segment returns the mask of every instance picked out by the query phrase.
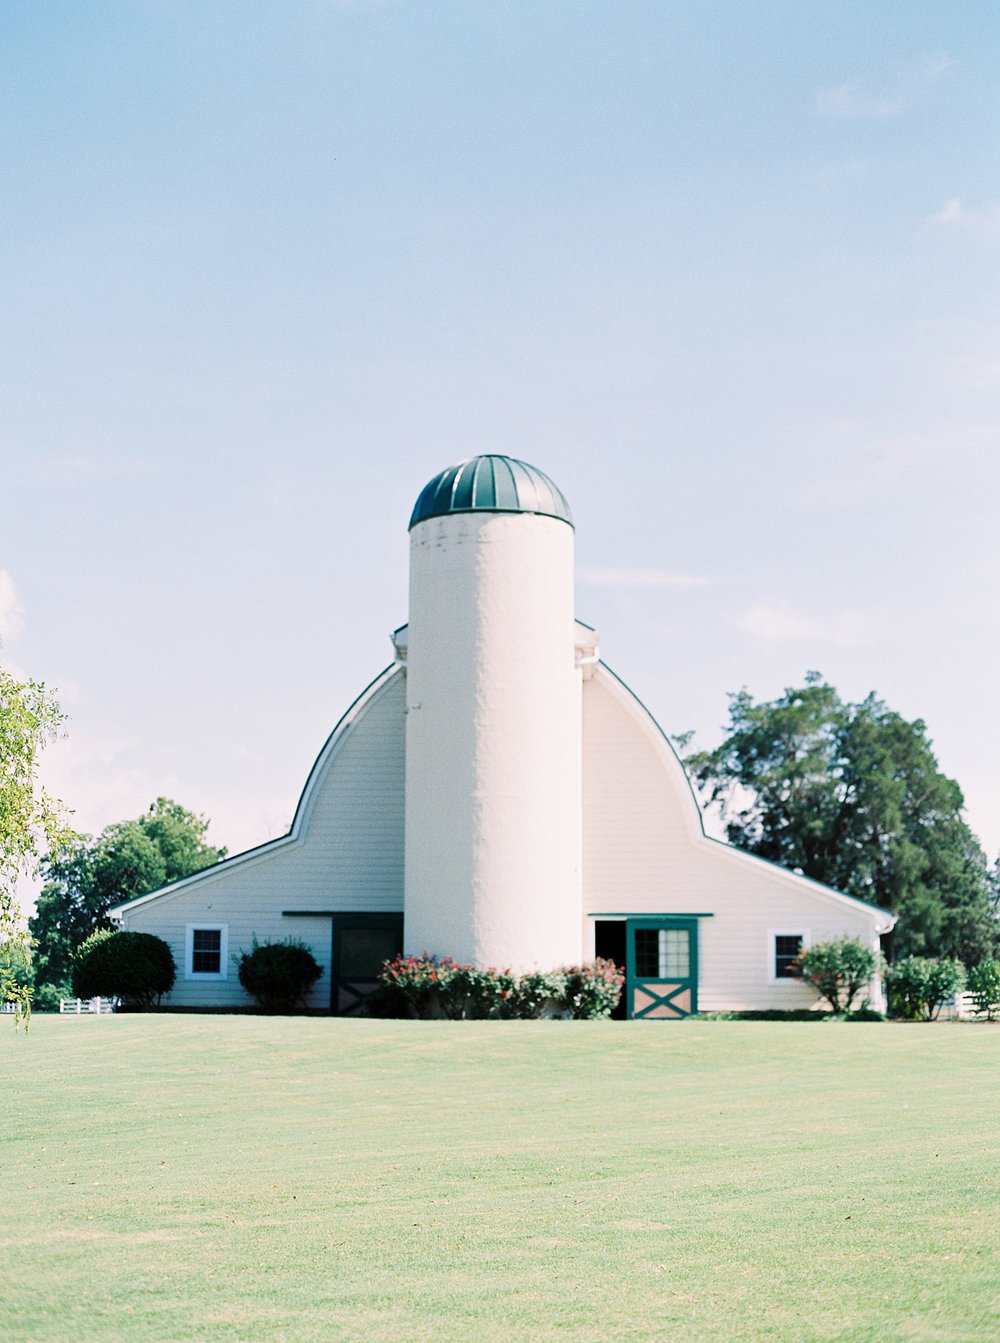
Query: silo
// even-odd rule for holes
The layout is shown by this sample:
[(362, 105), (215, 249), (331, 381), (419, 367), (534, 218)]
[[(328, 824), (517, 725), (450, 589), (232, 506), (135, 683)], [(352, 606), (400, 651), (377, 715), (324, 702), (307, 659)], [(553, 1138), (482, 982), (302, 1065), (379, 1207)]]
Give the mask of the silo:
[(581, 791), (580, 675), (574, 666), (573, 525), (566, 499), (542, 472), (515, 459), (489, 454), (452, 466), (431, 481), (418, 498), (410, 524), (410, 609), (407, 645), (405, 868), (405, 940), (407, 952), (447, 955), (482, 966), (548, 969), (581, 959), (580, 829)]

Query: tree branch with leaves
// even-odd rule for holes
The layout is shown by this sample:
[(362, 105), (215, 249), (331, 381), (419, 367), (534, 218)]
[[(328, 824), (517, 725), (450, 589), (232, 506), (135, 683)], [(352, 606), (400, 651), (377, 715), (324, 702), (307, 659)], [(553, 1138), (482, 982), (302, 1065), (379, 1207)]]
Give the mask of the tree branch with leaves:
[(47, 794), (38, 781), (38, 763), (42, 749), (57, 737), (64, 717), (53, 695), (39, 682), (18, 680), (7, 670), (0, 667), (0, 1001), (15, 1003), (18, 1021), (30, 1011), (31, 989), (26, 973), (30, 964), (30, 940), (16, 894), (20, 878), (37, 873), (42, 856), (60, 852), (72, 835), (61, 804)]

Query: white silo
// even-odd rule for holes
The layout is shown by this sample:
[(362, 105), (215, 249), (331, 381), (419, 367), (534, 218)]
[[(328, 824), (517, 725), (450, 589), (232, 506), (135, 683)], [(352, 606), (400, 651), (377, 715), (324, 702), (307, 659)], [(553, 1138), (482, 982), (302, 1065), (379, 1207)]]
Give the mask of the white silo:
[(407, 679), (404, 943), (408, 952), (448, 955), (483, 966), (543, 969), (580, 961), (582, 950), (580, 864), (581, 762), (580, 674), (574, 666), (573, 525), (566, 499), (543, 473), (515, 459), (488, 454), (442, 471), (420, 494), (411, 520), (410, 607), (406, 657)]

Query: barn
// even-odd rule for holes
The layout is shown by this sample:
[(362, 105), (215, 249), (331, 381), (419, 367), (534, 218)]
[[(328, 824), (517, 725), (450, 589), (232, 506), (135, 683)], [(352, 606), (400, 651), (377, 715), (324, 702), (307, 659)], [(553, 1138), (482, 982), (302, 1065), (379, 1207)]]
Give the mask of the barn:
[[(113, 910), (122, 927), (161, 935), (172, 947), (179, 974), (167, 1005), (208, 1010), (249, 1004), (235, 972), (235, 958), (254, 941), (302, 940), (325, 969), (308, 1005), (341, 1014), (361, 1012), (382, 961), (402, 950), (519, 970), (550, 969), (604, 955), (626, 970), (625, 1012), (631, 1018), (669, 1020), (704, 1011), (809, 1008), (816, 996), (793, 975), (792, 961), (810, 943), (847, 935), (877, 950), (895, 916), (706, 836), (699, 807), (677, 754), (647, 709), (601, 658), (597, 632), (573, 618), (573, 519), (565, 496), (543, 472), (512, 457), (484, 454), (435, 475), (417, 499), (410, 521), (409, 622), (392, 633), (393, 660), (355, 700), (332, 731), (312, 768), (288, 834)], [(884, 1005), (877, 977), (867, 995), (875, 1007)]]

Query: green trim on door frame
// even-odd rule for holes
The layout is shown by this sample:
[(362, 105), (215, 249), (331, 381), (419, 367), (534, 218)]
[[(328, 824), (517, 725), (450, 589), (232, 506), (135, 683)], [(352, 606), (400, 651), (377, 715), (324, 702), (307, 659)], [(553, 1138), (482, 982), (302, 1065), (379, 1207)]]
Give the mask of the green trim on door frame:
[[(694, 1015), (697, 1011), (698, 973), (698, 915), (643, 915), (626, 917), (626, 978), (625, 989), (628, 1019), (642, 1019), (659, 1005), (671, 1007), (679, 1016)], [(683, 978), (678, 976), (666, 977), (637, 976), (635, 962), (635, 932), (640, 929), (685, 929), (689, 935), (689, 956), (688, 975)], [(649, 1008), (637, 1014), (633, 1011), (634, 989), (650, 985), (648, 992), (657, 999)], [(688, 1012), (682, 1012), (672, 1001), (679, 993), (690, 992), (690, 1006)], [(664, 989), (657, 993), (655, 985), (663, 985)]]
[(592, 912), (588, 914), (589, 918), (608, 920), (617, 920), (626, 921), (630, 919), (653, 918), (677, 918), (690, 919), (711, 918), (715, 916), (713, 912), (685, 912), (677, 914), (652, 914), (647, 911), (631, 912), (611, 911), (613, 912)]

